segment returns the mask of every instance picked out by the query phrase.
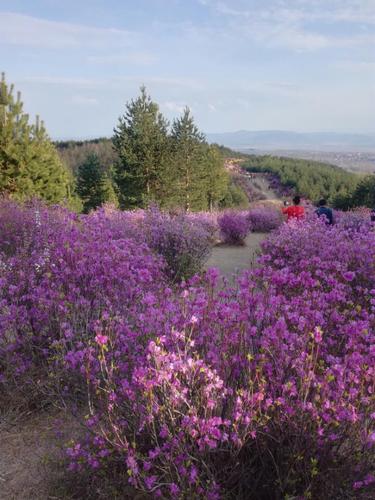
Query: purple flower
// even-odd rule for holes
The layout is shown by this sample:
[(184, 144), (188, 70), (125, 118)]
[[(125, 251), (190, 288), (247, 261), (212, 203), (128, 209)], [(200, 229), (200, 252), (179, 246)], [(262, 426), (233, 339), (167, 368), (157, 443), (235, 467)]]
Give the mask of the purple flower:
[(154, 475), (150, 476), (146, 476), (144, 480), (145, 482), (146, 488), (149, 490), (151, 490), (155, 484), (158, 478)]
[(355, 273), (350, 271), (343, 273), (343, 275), (344, 279), (349, 282), (353, 281), (353, 280), (355, 277)]
[(107, 344), (108, 340), (108, 336), (99, 334), (98, 333), (95, 337), (95, 341), (100, 345), (102, 346)]

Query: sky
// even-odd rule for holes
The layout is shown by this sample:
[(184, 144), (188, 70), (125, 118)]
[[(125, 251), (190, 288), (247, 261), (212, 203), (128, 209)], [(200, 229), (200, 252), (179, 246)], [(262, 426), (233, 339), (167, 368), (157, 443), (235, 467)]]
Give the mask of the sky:
[(139, 88), (143, 83), (169, 121), (179, 115), (185, 106), (190, 106), (199, 128), (206, 132), (221, 132), (243, 130), (329, 131), (363, 133), (375, 131), (375, 0), (62, 0), (0, 0), (0, 71), (5, 71), (7, 80), (22, 92), (25, 108), (31, 115), (40, 114), (52, 138), (84, 138), (111, 135), (120, 115), (124, 113), (126, 102), (138, 95)]

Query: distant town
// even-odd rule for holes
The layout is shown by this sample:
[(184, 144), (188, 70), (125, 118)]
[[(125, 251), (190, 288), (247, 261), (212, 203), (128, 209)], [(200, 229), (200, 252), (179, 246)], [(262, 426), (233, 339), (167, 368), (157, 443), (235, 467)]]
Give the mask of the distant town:
[(322, 151), (310, 150), (276, 149), (278, 150), (270, 149), (240, 148), (239, 151), (248, 154), (269, 154), (293, 158), (310, 159), (316, 161), (333, 164), (352, 172), (375, 173), (375, 152), (368, 152), (364, 151), (358, 152), (342, 152)]

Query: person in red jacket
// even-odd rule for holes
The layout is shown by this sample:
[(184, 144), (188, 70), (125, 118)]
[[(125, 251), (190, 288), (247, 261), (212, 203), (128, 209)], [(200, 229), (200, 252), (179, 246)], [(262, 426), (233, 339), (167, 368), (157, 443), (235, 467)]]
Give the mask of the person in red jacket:
[(305, 213), (304, 207), (300, 205), (301, 200), (299, 196), (295, 196), (293, 199), (293, 205), (286, 207), (282, 209), (283, 214), (287, 215), (287, 221), (289, 221), (295, 219), (301, 219), (304, 217)]

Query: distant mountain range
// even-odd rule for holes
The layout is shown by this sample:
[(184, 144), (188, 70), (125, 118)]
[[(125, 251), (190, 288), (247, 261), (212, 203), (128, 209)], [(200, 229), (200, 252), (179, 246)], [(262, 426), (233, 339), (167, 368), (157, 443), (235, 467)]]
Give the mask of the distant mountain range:
[(375, 151), (375, 134), (362, 134), (340, 133), (327, 132), (303, 133), (276, 130), (266, 131), (252, 131), (240, 130), (240, 131), (224, 133), (210, 133), (206, 134), (207, 140), (211, 143), (217, 143), (235, 149), (242, 150), (246, 149), (269, 150), (281, 150), (279, 149), (334, 151)]

